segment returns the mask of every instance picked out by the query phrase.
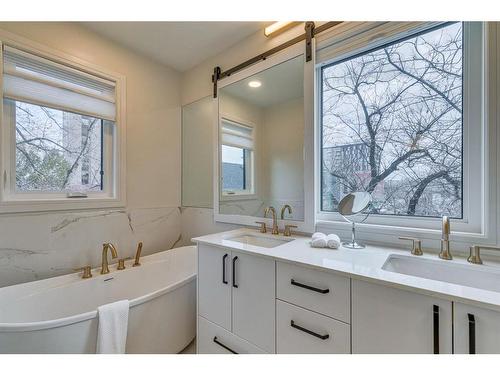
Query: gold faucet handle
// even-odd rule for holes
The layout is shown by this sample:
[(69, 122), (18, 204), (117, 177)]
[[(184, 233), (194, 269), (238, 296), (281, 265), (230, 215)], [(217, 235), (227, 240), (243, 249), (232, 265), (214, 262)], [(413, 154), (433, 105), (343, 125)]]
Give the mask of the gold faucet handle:
[(91, 266), (83, 266), (85, 267), (75, 268), (74, 271), (77, 272), (83, 271), (82, 278), (83, 279), (91, 278), (92, 276), (91, 270)]
[(421, 240), (417, 238), (411, 237), (399, 237), (400, 240), (405, 240), (412, 241), (412, 249), (411, 254), (414, 255), (420, 256), (423, 255), (422, 249), (421, 246)]
[(284, 230), (284, 236), (288, 236), (287, 237), (292, 235), (292, 229), (298, 228), (298, 226), (297, 225), (287, 224), (286, 223)]
[(127, 258), (122, 258), (118, 260), (118, 263), (117, 270), (124, 270), (126, 268), (125, 265), (125, 261), (128, 260), (132, 259), (132, 257), (125, 257)]
[(488, 246), (474, 245), (470, 247), (470, 254), (468, 258), (467, 257), (468, 262), (475, 264), (483, 264), (482, 260), (480, 256), (480, 251), (481, 249), (488, 250), (494, 250), (499, 251), (500, 247), (492, 246)]
[(267, 231), (266, 222), (260, 221), (256, 221), (255, 223), (260, 225), (260, 233), (266, 233)]

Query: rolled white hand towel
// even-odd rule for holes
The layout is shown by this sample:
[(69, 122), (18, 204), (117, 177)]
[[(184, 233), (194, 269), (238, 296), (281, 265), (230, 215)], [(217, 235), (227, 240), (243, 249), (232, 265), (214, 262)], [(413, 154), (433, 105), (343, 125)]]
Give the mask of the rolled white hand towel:
[(324, 233), (320, 232), (315, 232), (312, 236), (312, 240), (314, 240), (320, 238), (324, 238), (327, 236)]
[(325, 234), (318, 232), (316, 233), (314, 233), (311, 240), (311, 246), (317, 248), (323, 248), (327, 246), (327, 237)]
[(330, 235), (326, 236), (327, 247), (328, 247), (332, 249), (338, 249), (341, 245), (341, 241), (338, 235), (334, 234), (328, 234)]

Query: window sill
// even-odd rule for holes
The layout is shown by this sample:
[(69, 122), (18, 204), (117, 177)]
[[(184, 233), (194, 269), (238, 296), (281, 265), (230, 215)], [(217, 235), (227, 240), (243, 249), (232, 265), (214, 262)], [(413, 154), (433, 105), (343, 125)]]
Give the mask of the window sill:
[(5, 200), (0, 202), (0, 214), (15, 213), (49, 212), (91, 209), (100, 209), (125, 207), (126, 205), (125, 199), (111, 198), (96, 198), (89, 197), (85, 198), (75, 198), (53, 199), (41, 199)]
[[(438, 250), (440, 248), (441, 230), (425, 228), (393, 226), (376, 224), (362, 223), (356, 225), (356, 238), (362, 242), (384, 245), (408, 248), (408, 241), (399, 240), (399, 236), (406, 236), (415, 237), (423, 240), (423, 245), (424, 249)], [(464, 253), (468, 252), (468, 248), (474, 244), (491, 244), (497, 242), (493, 232), (489, 235), (482, 233), (462, 232), (454, 231), (452, 222), (450, 238), (454, 250)], [(351, 235), (351, 224), (345, 221), (337, 221), (317, 220), (315, 224), (316, 231), (331, 233), (335, 233), (345, 240), (350, 239)]]

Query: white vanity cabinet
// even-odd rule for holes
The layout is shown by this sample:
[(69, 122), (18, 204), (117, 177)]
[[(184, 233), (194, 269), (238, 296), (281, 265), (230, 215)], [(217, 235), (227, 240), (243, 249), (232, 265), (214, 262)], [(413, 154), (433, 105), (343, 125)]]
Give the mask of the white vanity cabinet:
[(454, 302), (454, 352), (457, 354), (500, 354), (500, 312), (476, 307), (461, 303)]
[(199, 353), (211, 353), (210, 347), (220, 349), (221, 345), (214, 346), (214, 338), (207, 334), (207, 328), (210, 324), (200, 324), (201, 317), (225, 330), (224, 336), (227, 340), (235, 336), (269, 353), (275, 353), (275, 261), (271, 259), (204, 244), (198, 244), (198, 334), (199, 338), (198, 349)]
[(350, 353), (350, 278), (284, 262), (277, 262), (277, 286), (276, 319), (277, 353), (289, 354), (296, 353), (315, 353), (346, 354)]
[(425, 354), (452, 354), (452, 302), (429, 296), (399, 289), (352, 279), (352, 352), (377, 354), (390, 353)]

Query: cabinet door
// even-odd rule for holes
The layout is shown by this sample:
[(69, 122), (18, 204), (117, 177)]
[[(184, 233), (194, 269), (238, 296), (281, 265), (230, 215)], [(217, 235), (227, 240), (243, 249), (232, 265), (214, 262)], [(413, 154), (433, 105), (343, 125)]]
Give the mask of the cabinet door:
[(232, 316), (233, 327), (232, 330), (233, 333), (270, 353), (275, 353), (275, 264), (274, 260), (268, 259), (262, 257), (244, 254), (232, 251), (232, 264), (233, 269), (232, 292), (233, 303)]
[(452, 303), (441, 299), (393, 288), (356, 280), (352, 280), (352, 353), (402, 353), (413, 354), (452, 353)]
[(226, 250), (202, 244), (198, 244), (198, 314), (226, 329), (231, 331), (231, 291), (230, 270), (231, 252)]
[(454, 303), (454, 352), (458, 354), (500, 354), (500, 312), (475, 307), (460, 303)]

